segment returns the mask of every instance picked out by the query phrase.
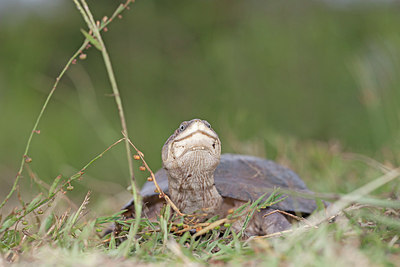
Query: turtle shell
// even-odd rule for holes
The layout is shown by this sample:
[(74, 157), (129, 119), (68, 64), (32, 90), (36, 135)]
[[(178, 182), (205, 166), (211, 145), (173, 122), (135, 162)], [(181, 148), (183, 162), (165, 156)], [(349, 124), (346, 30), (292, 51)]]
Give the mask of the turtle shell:
[[(233, 154), (222, 154), (219, 164), (214, 174), (215, 184), (218, 191), (223, 197), (227, 197), (244, 201), (255, 201), (265, 193), (267, 193), (266, 198), (273, 192), (275, 188), (279, 188), (286, 192), (302, 193), (306, 195), (312, 195), (312, 193), (306, 186), (299, 176), (291, 170), (272, 161), (252, 156)], [(290, 212), (299, 212), (305, 214), (311, 214), (317, 207), (315, 200), (300, 197), (295, 194), (283, 194), (287, 197), (283, 201), (276, 203), (271, 207)], [(160, 188), (166, 193), (168, 193), (168, 180), (166, 170), (160, 169), (155, 175)], [(158, 194), (153, 191), (156, 189), (153, 182), (146, 182), (141, 191), (141, 195), (145, 199)]]

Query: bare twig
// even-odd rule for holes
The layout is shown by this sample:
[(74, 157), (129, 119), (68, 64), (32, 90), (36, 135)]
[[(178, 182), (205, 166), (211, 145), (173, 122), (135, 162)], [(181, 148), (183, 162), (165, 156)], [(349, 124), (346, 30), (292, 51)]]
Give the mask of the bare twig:
[(148, 170), (155, 185), (160, 197), (163, 197), (167, 202), (174, 210), (177, 214), (181, 216), (185, 216), (185, 214), (181, 213), (174, 203), (172, 202), (168, 196), (168, 195), (165, 194), (160, 187), (157, 182), (155, 176), (153, 172), (148, 165), (145, 160), (143, 156), (143, 153), (139, 150), (137, 148), (125, 134), (123, 131), (122, 133), (126, 139), (129, 143), (136, 151), (140, 158), (143, 163), (144, 167)]
[(285, 234), (290, 233), (294, 231), (293, 229), (287, 229), (289, 230), (279, 231), (281, 232), (276, 232), (274, 233), (261, 236), (257, 236), (253, 237), (253, 239), (268, 238), (276, 237), (281, 236)]
[(276, 213), (280, 213), (295, 219), (299, 221), (302, 221), (309, 225), (311, 227), (318, 228), (318, 227), (314, 225), (314, 226), (306, 219), (292, 214), (288, 212), (281, 210), (274, 210), (262, 216), (265, 217), (266, 217), (272, 214)]

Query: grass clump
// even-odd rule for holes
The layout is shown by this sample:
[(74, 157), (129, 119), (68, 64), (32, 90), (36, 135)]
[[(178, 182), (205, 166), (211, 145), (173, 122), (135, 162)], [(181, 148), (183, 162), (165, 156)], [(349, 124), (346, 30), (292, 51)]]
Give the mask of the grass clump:
[[(368, 266), (396, 264), (400, 254), (400, 226), (398, 222), (400, 217), (400, 205), (398, 193), (386, 190), (387, 194), (373, 194), (378, 185), (391, 189), (396, 183), (393, 172), (381, 175), (362, 187), (357, 188), (348, 194), (325, 194), (327, 198), (334, 197), (340, 200), (332, 200), (332, 208), (322, 209), (309, 217), (306, 221), (301, 221), (288, 231), (273, 235), (247, 238), (243, 237), (243, 229), (232, 232), (231, 223), (236, 217), (248, 218), (262, 206), (269, 205), (278, 199), (278, 194), (264, 202), (260, 199), (256, 202), (246, 204), (235, 211), (227, 218), (212, 218), (202, 223), (188, 223), (168, 205), (164, 207), (156, 221), (150, 221), (146, 218), (123, 220), (122, 211), (111, 216), (95, 217), (86, 208), (90, 200), (89, 193), (77, 209), (73, 210), (63, 207), (64, 195), (60, 190), (49, 204), (40, 206), (41, 214), (36, 209), (15, 225), (2, 233), (0, 249), (5, 261), (23, 264), (30, 262), (41, 264), (52, 264), (56, 261), (65, 265), (84, 263), (90, 266), (103, 262), (122, 265), (136, 263), (207, 264), (223, 263), (250, 264), (294, 264), (302, 266), (318, 266), (322, 264), (330, 266)], [(122, 227), (118, 234), (109, 234), (103, 237), (104, 230), (116, 222)], [(336, 155), (346, 170), (355, 163), (346, 159), (346, 154)], [(358, 169), (359, 175), (369, 176), (371, 172), (370, 167), (365, 164), (364, 168)], [(305, 150), (313, 150), (314, 144), (302, 145)], [(389, 184), (382, 184), (389, 176), (393, 179)], [(319, 166), (320, 172), (325, 172), (324, 165)], [(9, 219), (3, 218), (3, 225)]]

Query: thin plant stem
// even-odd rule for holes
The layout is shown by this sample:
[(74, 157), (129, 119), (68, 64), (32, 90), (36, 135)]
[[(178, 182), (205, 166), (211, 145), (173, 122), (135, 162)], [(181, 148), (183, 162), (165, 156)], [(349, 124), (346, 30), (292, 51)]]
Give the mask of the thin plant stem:
[(177, 207), (170, 199), (167, 194), (165, 194), (159, 186), (156, 180), (155, 176), (153, 172), (148, 165), (144, 159), (143, 154), (140, 150), (137, 149), (137, 148), (123, 132), (124, 137), (127, 139), (129, 144), (135, 149), (138, 154), (140, 158), (143, 163), (144, 167), (148, 170), (151, 176), (151, 181), (153, 181), (156, 187), (160, 197), (164, 198), (168, 203), (174, 210), (179, 216), (190, 216), (192, 215), (183, 214)]
[[(24, 168), (26, 162), (25, 161), (29, 151), (32, 139), (34, 135), (37, 131), (39, 123), (46, 109), (48, 104), (54, 93), (61, 79), (70, 66), (83, 49), (86, 48), (89, 43), (89, 39), (85, 39), (81, 46), (77, 50), (74, 54), (69, 60), (56, 79), (55, 83), (54, 83), (52, 88), (48, 95), (31, 131), (21, 160), (20, 166), (16, 175), (12, 188), (3, 201), (0, 205), (0, 209), (5, 205), (12, 195), (16, 190)], [(125, 4), (121, 4), (115, 11), (110, 19), (99, 27), (102, 29), (105, 27), (120, 13), (133, 1), (127, 0)], [(134, 167), (130, 166), (130, 173), (133, 172), (133, 168)]]
[[(126, 138), (122, 138), (115, 142), (91, 160), (84, 166), (78, 172), (71, 176), (57, 189), (53, 192), (46, 198), (39, 201), (33, 206), (29, 212), (28, 211), (24, 211), (24, 213), (14, 219), (14, 223), (19, 221), (33, 211), (47, 203), (54, 197), (56, 196), (56, 194), (63, 190), (64, 187), (79, 178), (83, 175), (87, 168), (100, 158), (107, 152), (112, 148), (124, 140)], [(0, 233), (1, 233), (7, 230), (7, 229), (13, 225), (11, 225), (8, 227), (4, 227), (4, 224), (3, 227), (0, 227)]]
[(135, 187), (138, 189), (134, 176), (133, 167), (133, 162), (131, 157), (131, 153), (130, 146), (128, 140), (129, 137), (127, 127), (125, 116), (122, 103), (114, 72), (112, 66), (111, 61), (101, 35), (99, 29), (100, 24), (96, 26), (96, 23), (90, 10), (85, 0), (81, 0), (82, 5), (76, 0), (74, 1), (78, 9), (81, 13), (90, 30), (92, 30), (94, 35), (101, 46), (101, 50), (103, 58), (109, 78), (113, 92), (114, 97), (117, 105), (123, 133), (126, 138), (125, 144), (129, 169), (129, 173)]
[(21, 162), (20, 166), (13, 184), (12, 188), (6, 197), (0, 205), (0, 208), (2, 208), (12, 195), (15, 192), (25, 164), (25, 160), (28, 154), (31, 143), (33, 136), (37, 131), (38, 126), (41, 119), (46, 109), (48, 104), (54, 93), (58, 85), (60, 80), (63, 76), (72, 63), (75, 58), (79, 55), (81, 50), (85, 48), (88, 45), (89, 41), (85, 40), (81, 46), (69, 60), (57, 78), (50, 92), (47, 97), (43, 106), (36, 120), (32, 130), (29, 136)]

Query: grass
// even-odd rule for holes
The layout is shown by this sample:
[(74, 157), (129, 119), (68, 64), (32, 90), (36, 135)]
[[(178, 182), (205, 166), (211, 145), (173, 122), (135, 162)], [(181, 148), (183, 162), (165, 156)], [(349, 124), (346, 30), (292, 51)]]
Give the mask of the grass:
[[(85, 41), (71, 58), (57, 79), (43, 106), (28, 140), (18, 173), (11, 190), (0, 206), (2, 208), (8, 203), (11, 195), (16, 194), (20, 204), (7, 215), (1, 209), (0, 226), (0, 265), (10, 262), (22, 265), (32, 264), (49, 265), (84, 265), (93, 266), (101, 264), (126, 265), (134, 263), (183, 264), (257, 264), (315, 266), (349, 266), (396, 265), (400, 260), (400, 231), (399, 170), (362, 156), (347, 153), (341, 149), (339, 143), (299, 142), (294, 139), (280, 136), (267, 136), (268, 142), (261, 141), (262, 146), (277, 152), (276, 160), (290, 166), (300, 174), (311, 188), (318, 192), (325, 192), (321, 197), (332, 201), (332, 205), (326, 210), (322, 208), (305, 221), (301, 221), (290, 230), (283, 233), (261, 237), (243, 238), (243, 229), (237, 232), (231, 230), (231, 223), (239, 217), (245, 218), (245, 225), (253, 213), (277, 200), (278, 194), (268, 200), (249, 203), (235, 211), (226, 218), (212, 218), (203, 223), (186, 221), (176, 210), (172, 203), (164, 208), (155, 222), (141, 217), (141, 201), (133, 182), (132, 194), (135, 199), (137, 219), (122, 220), (120, 211), (110, 216), (95, 216), (88, 206), (91, 202), (89, 190), (79, 207), (72, 207), (68, 196), (76, 183), (85, 178), (85, 172), (100, 160), (107, 160), (102, 157), (121, 142), (126, 143), (129, 162), (131, 158), (129, 145), (133, 146), (151, 176), (153, 172), (144, 160), (144, 156), (129, 140), (117, 85), (106, 49), (100, 33), (111, 20), (106, 19), (99, 23), (95, 22), (85, 1), (74, 0), (77, 6), (88, 25), (89, 31), (84, 31)], [(61, 78), (89, 43), (101, 51), (111, 83), (121, 120), (123, 137), (105, 149), (70, 177), (57, 176), (51, 185), (46, 184), (30, 170), (29, 147), (42, 116)], [(23, 171), (28, 172), (38, 189), (37, 195), (27, 203), (22, 200), (19, 181)], [(101, 234), (115, 221), (122, 225), (118, 236)], [(131, 1), (127, 1), (125, 5), (120, 6), (111, 18), (118, 16)], [(129, 174), (133, 178), (133, 165), (129, 164)], [(189, 229), (195, 229), (197, 233), (193, 235)], [(364, 185), (360, 181), (369, 181)]]
[[(121, 221), (120, 213), (109, 216), (93, 218), (92, 211), (87, 214), (87, 206), (90, 200), (88, 194), (76, 210), (70, 210), (63, 205), (62, 192), (58, 193), (49, 204), (43, 205), (32, 212), (8, 231), (2, 232), (1, 241), (1, 252), (5, 260), (21, 264), (34, 263), (48, 265), (54, 264), (75, 265), (83, 263), (90, 266), (105, 263), (125, 265), (131, 263), (207, 264), (211, 263), (288, 265), (317, 266), (323, 265), (332, 266), (345, 265), (350, 266), (396, 265), (399, 259), (400, 251), (399, 241), (400, 233), (399, 217), (400, 213), (400, 205), (396, 188), (398, 181), (393, 181), (389, 184), (382, 184), (398, 175), (397, 169), (375, 178), (370, 165), (364, 164), (357, 167), (357, 175), (368, 177), (371, 182), (347, 195), (334, 194), (342, 197), (333, 205), (338, 205), (333, 214), (327, 213), (323, 209), (309, 218), (307, 223), (301, 223), (290, 231), (279, 235), (242, 239), (239, 233), (231, 232), (228, 224), (214, 224), (212, 229), (203, 236), (198, 237), (187, 231), (182, 231), (176, 234), (179, 230), (185, 230), (185, 225), (180, 222), (181, 217), (174, 214), (169, 206), (164, 209), (156, 222), (151, 222), (146, 219)], [(303, 160), (312, 160), (316, 145), (326, 156), (316, 168), (321, 172), (330, 172), (330, 166), (326, 165), (332, 155), (328, 145), (311, 142), (307, 144), (300, 144), (308, 157)], [(335, 169), (336, 174), (345, 171), (344, 175), (354, 175), (346, 170), (354, 168), (356, 161), (347, 159), (346, 153), (340, 154), (335, 154), (344, 169)], [(117, 237), (106, 236), (102, 237), (101, 233), (114, 221), (118, 221), (123, 225), (123, 229)], [(294, 142), (289, 152), (294, 153), (299, 144)], [(384, 193), (373, 194), (380, 186)], [(253, 208), (266, 203), (253, 203)], [(318, 227), (307, 227), (311, 223)]]

